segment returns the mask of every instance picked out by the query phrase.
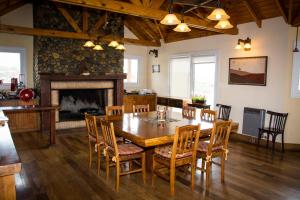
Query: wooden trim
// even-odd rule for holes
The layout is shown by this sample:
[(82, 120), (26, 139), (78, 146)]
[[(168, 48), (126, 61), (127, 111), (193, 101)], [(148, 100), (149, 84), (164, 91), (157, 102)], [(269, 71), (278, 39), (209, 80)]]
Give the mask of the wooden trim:
[(7, 7), (1, 10), (0, 11), (0, 16), (2, 16), (20, 7), (21, 7), (27, 3), (29, 2), (26, 0), (23, 1), (20, 1), (11, 5), (10, 5)]
[(288, 20), (286, 12), (284, 8), (284, 6), (281, 0), (275, 0), (275, 2), (278, 8), (286, 23), (288, 23)]
[(86, 33), (88, 32), (88, 19), (89, 15), (87, 9), (88, 8), (83, 8), (82, 16), (82, 20), (83, 24), (82, 23), (83, 27), (83, 32)]
[(104, 14), (104, 15), (100, 17), (91, 30), (91, 33), (96, 33), (100, 28), (101, 27), (106, 23), (107, 19), (107, 13)]
[(66, 9), (62, 7), (62, 5), (55, 3), (55, 4), (57, 8), (67, 21), (76, 32), (81, 33), (82, 31), (79, 27), (75, 20), (74, 20)]
[[(0, 33), (20, 34), (23, 35), (38, 36), (55, 37), (62, 38), (75, 39), (90, 40), (88, 39), (96, 40), (99, 35), (93, 34), (95, 35), (90, 35), (86, 33), (79, 33), (62, 31), (47, 29), (30, 28), (26, 27), (15, 26), (0, 24)], [(125, 38), (121, 39), (119, 37), (118, 41), (122, 41), (126, 44), (132, 44), (146, 46), (156, 46), (156, 47), (160, 46), (160, 44), (156, 42), (152, 42), (150, 41), (133, 39), (129, 38)], [(107, 36), (103, 36), (99, 39), (102, 41), (110, 42), (112, 40), (113, 36), (109, 35)]]
[(245, 4), (252, 17), (255, 21), (258, 27), (261, 28), (262, 25), (262, 21), (260, 15), (257, 10), (257, 8), (256, 10), (252, 2), (250, 1), (252, 0), (244, 0), (244, 4)]
[[(50, 0), (56, 2), (74, 5), (85, 7), (102, 10), (105, 10), (118, 13), (146, 18), (157, 20), (161, 20), (169, 12), (165, 11), (146, 7), (136, 5), (129, 3), (112, 0), (100, 0), (96, 1), (92, 0)], [(209, 23), (201, 19), (188, 16), (184, 16), (184, 21), (190, 26), (195, 28), (207, 30), (219, 33), (232, 34), (238, 34), (238, 30), (237, 27), (230, 29), (225, 30), (219, 29), (214, 28), (214, 23), (209, 22)], [(179, 17), (181, 14), (175, 14)]]
[(165, 37), (157, 21), (155, 19), (154, 21), (155, 25), (158, 31), (161, 38), (162, 39), (165, 41)]

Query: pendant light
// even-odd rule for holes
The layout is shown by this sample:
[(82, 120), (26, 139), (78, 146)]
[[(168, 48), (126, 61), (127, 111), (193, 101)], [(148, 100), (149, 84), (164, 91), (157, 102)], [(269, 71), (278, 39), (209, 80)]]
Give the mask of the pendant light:
[(89, 40), (88, 41), (87, 40), (83, 46), (86, 47), (90, 48), (95, 46), (96, 45), (92, 42), (94, 41)]
[(228, 29), (233, 28), (233, 25), (227, 20), (220, 20), (214, 27), (218, 29)]
[(217, 8), (215, 8), (209, 16), (206, 17), (210, 20), (220, 21), (218, 20), (227, 20), (231, 17), (225, 12), (225, 10), (221, 8), (220, 1), (218, 0), (218, 3)]
[(184, 8), (182, 9), (181, 18), (181, 23), (176, 26), (173, 30), (177, 32), (190, 32), (191, 30), (185, 22), (184, 24), (184, 11), (183, 13)]
[(120, 44), (115, 40), (114, 40), (110, 42), (108, 46), (111, 47), (115, 48)]
[(124, 50), (122, 51), (126, 50), (125, 46), (123, 44), (119, 44), (116, 48), (118, 50)]
[(296, 36), (296, 44), (294, 49), (293, 52), (299, 52), (299, 49), (297, 48), (298, 34), (298, 27), (297, 25)]
[(180, 20), (177, 18), (175, 14), (173, 14), (173, 0), (171, 0), (170, 3), (169, 9), (169, 13), (160, 21), (161, 24), (168, 25), (176, 25), (180, 24)]
[(100, 44), (99, 44), (95, 45), (96, 46), (92, 49), (98, 51), (104, 50)]

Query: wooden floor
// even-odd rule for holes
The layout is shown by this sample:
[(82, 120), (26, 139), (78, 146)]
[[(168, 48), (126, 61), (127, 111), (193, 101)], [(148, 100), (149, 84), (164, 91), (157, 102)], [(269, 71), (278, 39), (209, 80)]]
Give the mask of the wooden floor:
[(198, 171), (197, 172), (195, 192), (191, 192), (189, 186), (189, 176), (179, 172), (176, 179), (175, 190), (175, 197), (169, 197), (169, 183), (157, 177), (156, 187), (151, 187), (151, 174), (147, 174), (147, 184), (143, 186), (141, 174), (136, 174), (121, 177), (120, 188), (120, 193), (114, 192), (114, 169), (111, 170), (110, 180), (106, 181), (104, 170), (104, 162), (102, 162), (102, 168), (101, 175), (97, 177), (96, 170), (96, 163), (93, 161), (93, 169), (89, 170), (87, 163), (87, 138), (84, 132), (78, 130), (66, 133), (58, 133), (57, 142), (55, 146), (48, 148), (46, 146), (47, 138), (39, 133), (31, 133), (15, 134), (13, 137), (18, 151), (22, 161), (22, 172), (16, 177), (17, 193), (17, 199), (23, 200), (30, 199), (57, 199), (61, 200), (68, 199), (72, 200), (79, 199), (128, 199), (132, 200), (137, 199), (141, 200), (162, 199), (239, 199), (247, 200), (256, 199), (270, 199), (274, 200), (279, 199), (300, 199), (300, 152), (288, 152), (282, 157), (278, 151), (273, 158), (271, 152), (262, 148), (257, 151), (254, 145), (232, 142), (230, 144), (230, 150), (226, 166), (225, 183), (221, 185), (220, 178), (220, 167), (213, 164), (212, 183), (210, 190), (205, 190), (205, 176)]

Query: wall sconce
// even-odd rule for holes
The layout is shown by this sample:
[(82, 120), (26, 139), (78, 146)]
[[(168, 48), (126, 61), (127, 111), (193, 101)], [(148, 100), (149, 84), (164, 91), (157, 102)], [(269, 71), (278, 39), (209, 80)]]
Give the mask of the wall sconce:
[(237, 44), (235, 47), (235, 49), (240, 50), (240, 49), (244, 49), (246, 51), (250, 51), (251, 49), (251, 40), (248, 36), (245, 40), (241, 39), (238, 39), (238, 43)]
[(158, 50), (156, 49), (151, 50), (149, 51), (149, 55), (155, 55), (153, 56), (157, 58), (158, 56)]

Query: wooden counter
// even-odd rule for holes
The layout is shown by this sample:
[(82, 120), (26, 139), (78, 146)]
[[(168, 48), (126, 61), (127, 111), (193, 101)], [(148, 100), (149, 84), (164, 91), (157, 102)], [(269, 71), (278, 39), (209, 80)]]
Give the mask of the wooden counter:
[(123, 101), (125, 109), (125, 113), (132, 113), (133, 111), (132, 109), (133, 105), (145, 105), (149, 104), (150, 110), (151, 111), (155, 111), (157, 103), (156, 94), (143, 95), (133, 94), (126, 94), (128, 95), (124, 95), (124, 97)]
[[(21, 162), (19, 157), (12, 139), (10, 131), (7, 123), (5, 121), (4, 126), (0, 126), (0, 199), (11, 200), (16, 199), (15, 178), (15, 174), (19, 173), (21, 169)], [(0, 115), (2, 116), (4, 115), (2, 111), (0, 111)]]

